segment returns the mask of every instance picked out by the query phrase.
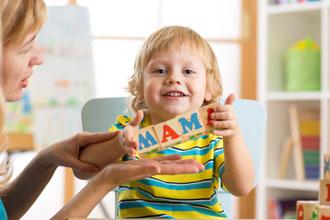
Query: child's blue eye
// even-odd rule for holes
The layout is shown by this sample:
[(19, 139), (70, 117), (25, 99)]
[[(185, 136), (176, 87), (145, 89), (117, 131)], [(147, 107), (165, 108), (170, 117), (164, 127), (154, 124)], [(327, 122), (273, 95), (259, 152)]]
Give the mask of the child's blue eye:
[(190, 69), (187, 69), (183, 71), (185, 72), (183, 73), (188, 74), (194, 74), (196, 72)]
[(166, 69), (162, 68), (158, 69), (154, 72), (161, 74), (164, 74), (168, 71)]

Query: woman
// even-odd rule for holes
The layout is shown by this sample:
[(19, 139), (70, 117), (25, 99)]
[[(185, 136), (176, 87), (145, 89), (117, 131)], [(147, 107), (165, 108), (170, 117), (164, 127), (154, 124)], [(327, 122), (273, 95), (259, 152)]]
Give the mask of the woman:
[[(0, 0), (0, 9), (2, 13), (3, 52), (1, 62), (2, 69), (1, 74), (0, 83), (3, 93), (0, 91), (0, 109), (3, 110), (4, 106), (4, 100), (9, 101), (15, 101), (21, 98), (23, 88), (27, 87), (29, 78), (32, 74), (34, 65), (39, 65), (43, 63), (43, 59), (41, 51), (36, 42), (36, 36), (45, 19), (46, 9), (43, 0)], [(12, 182), (6, 186), (0, 189), (0, 219), (19, 219), (31, 206), (52, 177), (57, 167), (60, 166), (70, 167), (78, 171), (90, 173), (95, 173), (100, 170), (97, 166), (79, 161), (79, 156), (80, 148), (98, 143), (107, 141), (115, 137), (119, 133), (80, 133), (66, 140), (58, 142), (47, 148), (40, 151), (36, 156), (17, 178)], [(150, 160), (131, 161), (123, 163), (116, 163), (107, 166), (92, 179), (87, 186), (58, 213), (54, 217), (54, 219), (65, 219), (69, 217), (86, 217), (93, 208), (103, 197), (110, 190), (122, 183), (156, 174), (174, 174), (192, 172), (197, 172), (203, 168), (202, 165), (192, 160), (180, 160), (180, 156), (173, 155), (172, 156)], [(3, 111), (1, 111), (0, 118), (0, 135), (4, 136), (3, 132), (4, 116)]]

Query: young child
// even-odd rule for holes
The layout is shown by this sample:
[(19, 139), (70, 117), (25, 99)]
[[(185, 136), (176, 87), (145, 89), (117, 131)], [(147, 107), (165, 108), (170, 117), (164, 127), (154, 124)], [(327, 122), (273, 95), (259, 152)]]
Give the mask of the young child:
[[(193, 174), (165, 175), (158, 175), (126, 184), (119, 187), (118, 204), (119, 218), (135, 218), (146, 217), (169, 218), (221, 219), (227, 217), (218, 200), (217, 193), (219, 186), (237, 196), (246, 195), (254, 186), (254, 169), (252, 160), (241, 134), (232, 107), (235, 98), (231, 94), (226, 100), (224, 105), (218, 104), (211, 115), (213, 132), (145, 156), (151, 158), (179, 153), (184, 159), (194, 159), (204, 165), (204, 170)], [(118, 137), (117, 144), (124, 149), (131, 149), (131, 156), (135, 156), (134, 150), (137, 146), (136, 132), (141, 128), (154, 124), (161, 123), (187, 111), (196, 110), (205, 105), (212, 103), (219, 103), (219, 99), (222, 94), (222, 86), (216, 58), (209, 44), (199, 35), (189, 28), (177, 26), (170, 26), (162, 28), (150, 36), (143, 45), (136, 59), (134, 73), (129, 82), (129, 91), (132, 96), (131, 107), (137, 114), (133, 120), (125, 116), (119, 116), (117, 122), (110, 130), (123, 130)], [(101, 165), (108, 162), (104, 147), (93, 148), (82, 151), (81, 160)]]

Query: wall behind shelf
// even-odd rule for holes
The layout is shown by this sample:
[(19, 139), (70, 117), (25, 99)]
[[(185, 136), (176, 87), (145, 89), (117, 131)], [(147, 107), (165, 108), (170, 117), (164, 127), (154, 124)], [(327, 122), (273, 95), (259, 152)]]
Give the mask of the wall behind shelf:
[[(319, 10), (311, 11), (296, 12), (292, 14), (287, 13), (283, 14), (277, 14), (269, 16), (269, 30), (268, 39), (269, 43), (268, 54), (268, 79), (269, 91), (280, 91), (284, 89), (285, 55), (286, 51), (298, 41), (303, 39), (305, 37), (309, 37), (313, 39), (320, 45), (320, 23), (321, 17)], [(304, 22), (300, 21), (304, 20)]]

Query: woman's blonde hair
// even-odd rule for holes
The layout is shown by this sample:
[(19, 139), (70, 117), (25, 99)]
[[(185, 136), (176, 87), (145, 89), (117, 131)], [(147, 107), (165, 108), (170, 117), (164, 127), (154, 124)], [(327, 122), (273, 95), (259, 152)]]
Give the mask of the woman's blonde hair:
[[(30, 33), (38, 31), (41, 27), (46, 19), (46, 8), (45, 3), (41, 0), (0, 0), (0, 14), (1, 18), (0, 22), (0, 60), (2, 60), (2, 55), (3, 47), (10, 45), (17, 45), (23, 42), (26, 36)], [(5, 184), (10, 178), (12, 174), (12, 167), (10, 161), (10, 157), (7, 151), (8, 147), (8, 141), (4, 131), (5, 121), (5, 101), (4, 94), (2, 88), (0, 88), (0, 155), (2, 156), (0, 159), (0, 185)], [(2, 79), (2, 66), (0, 70), (1, 81)]]
[(223, 91), (219, 68), (218, 67), (218, 63), (214, 53), (208, 42), (197, 33), (190, 28), (179, 26), (168, 26), (160, 29), (149, 36), (142, 46), (136, 58), (134, 68), (134, 73), (128, 83), (128, 91), (130, 92), (129, 103), (132, 110), (135, 111), (148, 109), (144, 101), (143, 86), (143, 74), (148, 63), (153, 55), (159, 52), (181, 49), (186, 49), (192, 53), (203, 62), (206, 70), (207, 83), (206, 86), (207, 91), (211, 94), (211, 100), (202, 104), (204, 105), (219, 101)]
[(46, 6), (43, 0), (2, 0), (2, 14), (3, 36), (3, 44), (6, 48), (7, 45), (17, 45), (23, 41), (27, 34), (34, 32), (39, 31), (43, 24), (46, 19)]

